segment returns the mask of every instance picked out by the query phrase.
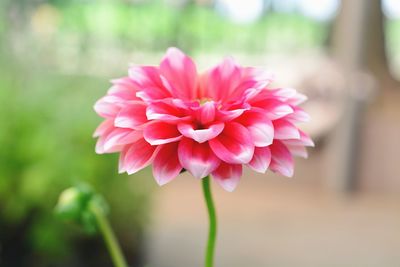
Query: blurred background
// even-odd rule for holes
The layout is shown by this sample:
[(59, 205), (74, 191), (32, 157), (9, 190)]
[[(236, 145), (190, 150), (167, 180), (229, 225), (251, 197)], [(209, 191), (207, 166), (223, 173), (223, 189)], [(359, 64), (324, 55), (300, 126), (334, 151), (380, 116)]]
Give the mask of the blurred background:
[(219, 235), (216, 265), (234, 267), (293, 267), (334, 267), (339, 266), (400, 267), (400, 166), (399, 162), (400, 138), (400, 1), (396, 0), (245, 0), (168, 0), (163, 1), (127, 0), (0, 0), (0, 266), (111, 266), (111, 261), (100, 237), (84, 233), (79, 227), (59, 221), (54, 215), (53, 209), (62, 190), (81, 181), (86, 181), (105, 196), (111, 207), (111, 221), (131, 266), (162, 267), (188, 267), (201, 266), (207, 229), (207, 220), (199, 182), (185, 173), (163, 188), (156, 186), (149, 169), (131, 176), (117, 174), (117, 155), (95, 155), (92, 132), (101, 120), (92, 109), (94, 102), (107, 91), (110, 79), (126, 75), (128, 63), (157, 64), (168, 46), (177, 46), (196, 59), (202, 69), (215, 64), (224, 56), (233, 55), (240, 64), (263, 66), (276, 74), (276, 85), (296, 87), (310, 97), (304, 107), (312, 116), (312, 122), (304, 126), (317, 143), (307, 160), (296, 160), (295, 178), (289, 179), (272, 174), (260, 175), (247, 170), (235, 193), (227, 193), (216, 186), (214, 191), (219, 215)]

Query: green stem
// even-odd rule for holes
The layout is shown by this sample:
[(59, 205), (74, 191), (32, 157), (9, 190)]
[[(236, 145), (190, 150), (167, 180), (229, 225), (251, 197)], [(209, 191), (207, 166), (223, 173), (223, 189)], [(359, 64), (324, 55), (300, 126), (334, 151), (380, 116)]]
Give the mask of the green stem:
[(205, 267), (213, 267), (214, 265), (214, 253), (216, 240), (217, 228), (217, 221), (215, 209), (211, 193), (210, 184), (210, 180), (209, 176), (206, 177), (202, 179), (202, 184), (204, 196), (206, 203), (208, 211), (209, 219), (209, 230), (208, 239), (205, 258)]
[(97, 207), (95, 203), (91, 203), (90, 208), (95, 216), (99, 229), (103, 237), (115, 267), (128, 267), (128, 266), (122, 252), (114, 233), (107, 218), (101, 209)]

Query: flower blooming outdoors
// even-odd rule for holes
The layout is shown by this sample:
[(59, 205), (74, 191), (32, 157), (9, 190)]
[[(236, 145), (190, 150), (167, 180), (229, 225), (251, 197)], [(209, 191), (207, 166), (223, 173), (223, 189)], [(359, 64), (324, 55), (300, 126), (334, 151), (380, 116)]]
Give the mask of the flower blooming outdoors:
[(194, 61), (176, 48), (169, 48), (159, 66), (130, 66), (128, 77), (113, 80), (107, 95), (98, 100), (94, 107), (96, 112), (105, 119), (95, 131), (94, 136), (98, 137), (96, 153), (105, 153), (120, 152), (119, 171), (132, 174), (152, 164), (154, 176), (158, 184), (163, 185), (174, 179), (185, 169), (195, 177), (202, 178), (210, 175), (226, 190), (233, 191), (237, 185), (242, 174), (243, 164), (258, 172), (265, 173), (268, 169), (286, 176), (292, 176), (294, 167), (293, 156), (307, 157), (306, 146), (313, 146), (313, 142), (308, 135), (299, 129), (295, 124), (309, 120), (309, 116), (298, 105), (307, 98), (293, 89), (268, 87), (272, 79), (268, 73), (257, 68), (239, 66), (230, 58), (225, 59), (221, 64), (199, 75)]

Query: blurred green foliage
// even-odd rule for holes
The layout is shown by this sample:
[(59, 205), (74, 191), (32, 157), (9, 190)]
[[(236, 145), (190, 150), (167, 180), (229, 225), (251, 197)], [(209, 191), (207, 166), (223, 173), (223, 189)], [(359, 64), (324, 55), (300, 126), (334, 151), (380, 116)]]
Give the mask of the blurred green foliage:
[(186, 6), (177, 7), (160, 4), (160, 1), (148, 1), (144, 4), (136, 4), (120, 1), (109, 1), (97, 2), (89, 1), (83, 4), (79, 1), (69, 1), (61, 3), (56, 3), (54, 7), (58, 10), (62, 19), (60, 25), (63, 32), (73, 34), (85, 34), (87, 38), (94, 38), (98, 40), (117, 40), (128, 45), (132, 49), (138, 48), (152, 51), (157, 50), (164, 51), (167, 46), (176, 45), (187, 51), (199, 50), (204, 51), (226, 51), (226, 48), (254, 53), (273, 50), (283, 51), (288, 50), (298, 50), (310, 47), (316, 47), (324, 42), (327, 36), (327, 24), (319, 23), (300, 15), (272, 13), (265, 14), (259, 21), (249, 24), (236, 24), (228, 20), (219, 14), (209, 6), (199, 6), (187, 4)]
[[(92, 110), (93, 102), (103, 94), (108, 86), (107, 79), (62, 74), (43, 71), (33, 62), (19, 62), (4, 53), (0, 61), (2, 72), (0, 78), (0, 120), (2, 124), (0, 131), (0, 224), (1, 241), (4, 247), (3, 254), (10, 249), (20, 250), (21, 255), (26, 251), (28, 259), (38, 262), (20, 266), (48, 266), (42, 264), (51, 264), (52, 259), (58, 263), (63, 256), (74, 257), (79, 247), (75, 244), (76, 239), (81, 239), (79, 229), (72, 227), (65, 229), (66, 225), (54, 218), (52, 211), (62, 190), (81, 180), (86, 181), (108, 198), (112, 209), (111, 216), (118, 232), (123, 238), (125, 247), (134, 251), (140, 240), (140, 234), (147, 220), (148, 196), (152, 180), (148, 173), (142, 172), (134, 177), (117, 174), (117, 155), (96, 155), (94, 152), (95, 140), (90, 136), (100, 120)], [(16, 235), (23, 235), (20, 245)]]

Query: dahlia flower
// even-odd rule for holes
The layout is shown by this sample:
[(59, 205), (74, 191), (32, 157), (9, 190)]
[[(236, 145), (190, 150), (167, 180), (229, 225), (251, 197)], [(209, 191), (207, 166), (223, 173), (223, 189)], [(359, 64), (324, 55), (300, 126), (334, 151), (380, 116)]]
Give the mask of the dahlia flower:
[(306, 100), (305, 96), (290, 88), (269, 88), (272, 78), (270, 74), (258, 68), (238, 66), (232, 58), (227, 58), (218, 65), (200, 74), (193, 60), (176, 48), (169, 48), (159, 66), (130, 66), (128, 76), (112, 81), (112, 86), (104, 97), (97, 101), (93, 109), (104, 119), (93, 135), (98, 138), (96, 149), (97, 154), (120, 152), (119, 171), (132, 174), (152, 164), (153, 174), (159, 186), (168, 183), (185, 170), (197, 178), (203, 178), (209, 175), (227, 191), (233, 191), (238, 184), (244, 164), (256, 172), (265, 173), (268, 169), (289, 177), (293, 175), (293, 156), (307, 157), (306, 146), (314, 146), (310, 137), (295, 125), (310, 118), (298, 105)]

